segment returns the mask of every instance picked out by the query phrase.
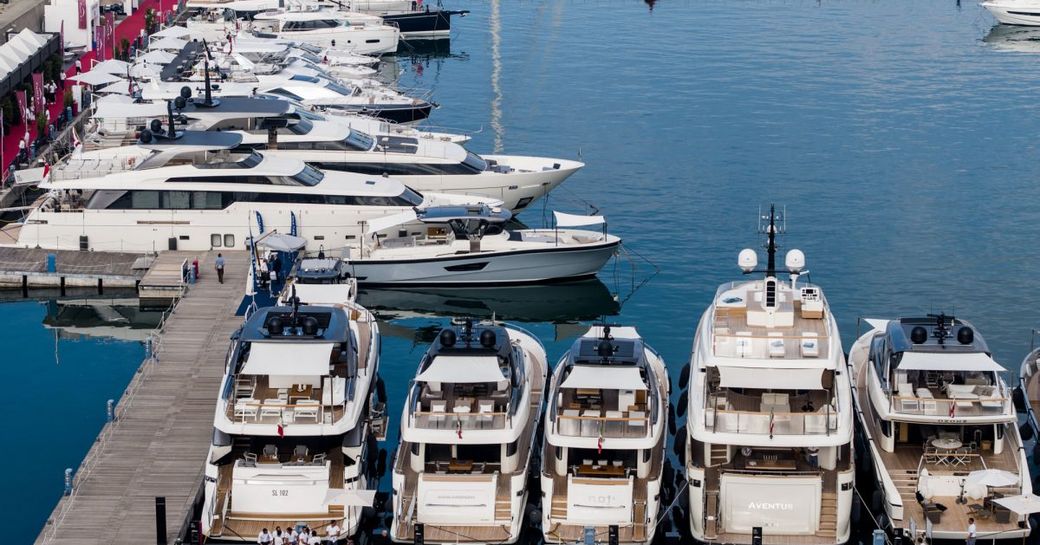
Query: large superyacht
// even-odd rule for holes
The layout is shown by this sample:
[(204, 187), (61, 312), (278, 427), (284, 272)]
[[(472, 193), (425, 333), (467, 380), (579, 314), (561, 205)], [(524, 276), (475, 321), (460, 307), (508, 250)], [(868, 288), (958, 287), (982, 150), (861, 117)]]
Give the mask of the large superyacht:
[(689, 381), (686, 459), (692, 536), (698, 540), (750, 544), (754, 532), (761, 531), (763, 543), (806, 544), (818, 545), (844, 543), (849, 539), (854, 474), (852, 397), (838, 330), (821, 287), (800, 280), (806, 272), (804, 253), (792, 248), (784, 259), (790, 278), (782, 280), (776, 266), (777, 236), (783, 231), (782, 218), (773, 209), (759, 221), (767, 238), (768, 263), (761, 271), (754, 249), (740, 251), (739, 264), (745, 274), (763, 272), (764, 278), (722, 284), (697, 327), (690, 368), (684, 371), (681, 382)]

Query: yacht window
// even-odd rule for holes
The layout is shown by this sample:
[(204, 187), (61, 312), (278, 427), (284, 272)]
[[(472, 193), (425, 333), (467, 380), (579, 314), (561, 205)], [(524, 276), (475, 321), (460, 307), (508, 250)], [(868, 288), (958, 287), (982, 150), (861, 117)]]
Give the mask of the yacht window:
[(379, 136), (377, 150), (398, 153), (408, 153), (415, 154), (418, 150), (418, 139), (410, 137), (388, 136)]
[(211, 247), (221, 247), (222, 243), (221, 235), (219, 234), (211, 234)]
[(298, 101), (303, 100), (300, 96), (288, 91), (283, 88), (279, 87), (266, 91), (267, 93), (285, 97)]
[(320, 183), (324, 177), (324, 173), (308, 165), (293, 177), (296, 182), (302, 185), (312, 187)]
[(315, 77), (301, 74), (296, 74), (291, 77), (290, 80), (295, 81), (302, 81), (312, 83), (318, 83), (319, 79)]
[(222, 202), (221, 193), (217, 192), (208, 192), (198, 191), (196, 192), (192, 192), (192, 209), (209, 209), (214, 210), (223, 208)]
[(344, 96), (349, 96), (353, 93), (342, 85), (330, 81), (324, 86), (328, 89), (335, 91), (335, 92)]
[(478, 172), (482, 172), (488, 169), (488, 163), (479, 156), (471, 152), (467, 152), (467, 156), (463, 162), (463, 164)]
[(130, 191), (130, 208), (137, 209), (156, 209), (160, 208), (160, 197), (158, 191)]
[[(259, 154), (255, 152), (238, 161), (203, 163), (195, 164), (196, 167), (202, 169), (233, 169), (238, 168), (247, 169), (256, 167), (263, 161), (263, 157)], [(182, 179), (178, 178), (177, 181), (190, 181), (190, 179)], [(200, 179), (196, 181), (209, 181), (205, 179)], [(175, 181), (172, 177), (169, 181)]]
[(296, 123), (291, 124), (286, 128), (294, 134), (299, 135), (304, 135), (309, 133), (313, 128), (313, 123), (308, 119), (301, 119)]
[(171, 191), (167, 192), (163, 192), (163, 209), (187, 209), (191, 208), (191, 196), (190, 192), (184, 191)]
[(224, 246), (230, 248), (235, 247), (235, 238), (233, 234), (224, 234)]
[(372, 149), (374, 139), (369, 135), (363, 132), (353, 129), (351, 129), (348, 136), (345, 140), (345, 144), (352, 149), (355, 149), (365, 151)]

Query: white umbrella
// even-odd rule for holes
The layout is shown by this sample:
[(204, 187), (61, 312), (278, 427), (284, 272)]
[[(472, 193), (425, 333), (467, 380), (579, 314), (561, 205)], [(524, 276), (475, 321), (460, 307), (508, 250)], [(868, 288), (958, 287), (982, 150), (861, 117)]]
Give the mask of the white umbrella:
[(137, 63), (148, 62), (146, 63), (162, 65), (168, 64), (173, 61), (177, 56), (166, 51), (158, 50), (153, 50), (141, 55), (136, 58)]
[(129, 95), (129, 83), (123, 79), (96, 89), (94, 91), (99, 94), (106, 93), (115, 93), (123, 95)]
[(258, 246), (267, 248), (272, 250), (286, 252), (294, 252), (306, 246), (306, 240), (300, 237), (279, 233), (274, 233), (265, 237), (257, 242)]
[(1040, 497), (1033, 494), (1026, 494), (1024, 495), (1010, 496), (1002, 498), (996, 498), (991, 501), (1006, 508), (1020, 515), (1025, 515), (1040, 512)]
[(148, 42), (148, 50), (182, 50), (187, 43), (187, 41), (170, 37)]
[(112, 83), (121, 80), (121, 78), (113, 74), (102, 72), (90, 71), (88, 72), (75, 75), (68, 78), (70, 80), (85, 84), (94, 86)]
[(1020, 480), (1019, 476), (1008, 471), (996, 469), (986, 469), (970, 472), (965, 481), (965, 485), (981, 485), (993, 487), (998, 487), (1013, 486), (1019, 484)]
[(130, 64), (124, 61), (115, 59), (110, 59), (98, 63), (93, 66), (90, 71), (93, 72), (100, 72), (112, 74), (125, 74)]
[(153, 38), (167, 38), (165, 37), (178, 38), (191, 35), (191, 31), (181, 26), (171, 26), (150, 35)]

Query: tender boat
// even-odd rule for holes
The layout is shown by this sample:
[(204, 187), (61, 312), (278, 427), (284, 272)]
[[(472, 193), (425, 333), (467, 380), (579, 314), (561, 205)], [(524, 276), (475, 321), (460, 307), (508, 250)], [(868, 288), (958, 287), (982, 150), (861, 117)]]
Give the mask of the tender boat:
[(555, 367), (549, 392), (542, 458), (541, 487), (543, 500), (541, 526), (546, 543), (580, 543), (590, 528), (600, 540), (628, 544), (647, 544), (653, 541), (659, 516), (669, 403), (669, 379), (663, 358), (646, 344), (634, 328), (604, 325), (593, 327), (577, 340)]
[(888, 531), (914, 539), (928, 527), (932, 539), (966, 540), (969, 517), (975, 519), (978, 540), (1024, 539), (1032, 531), (1027, 514), (1019, 514), (1001, 504), (1032, 493), (1028, 466), (1010, 390), (1001, 378), (1004, 368), (994, 360), (981, 334), (973, 324), (946, 314), (888, 320), (865, 320), (872, 329), (857, 339), (849, 351), (849, 369), (854, 378), (857, 405), (864, 446), (877, 490), (875, 504), (884, 505), (879, 516)]
[(987, 0), (979, 4), (989, 11), (1000, 23), (1009, 25), (1040, 26), (1040, 0)]
[(354, 302), (357, 295), (357, 283), (350, 276), (345, 263), (341, 260), (327, 257), (305, 257), (297, 260), (292, 269), (286, 286), (280, 298), (286, 302), (296, 298), (307, 304), (329, 304)]
[(333, 306), (295, 306), (263, 308), (253, 313), (233, 338), (214, 418), (214, 436), (205, 467), (204, 498), (202, 506), (202, 533), (208, 538), (235, 541), (253, 541), (262, 528), (290, 528), (302, 522), (324, 535), (324, 527), (336, 523), (347, 537), (357, 532), (363, 508), (371, 507), (378, 482), (377, 468), (378, 450), (373, 428), (385, 428), (385, 416), (377, 423), (372, 420), (371, 403), (376, 400), (380, 340), (378, 327), (370, 312), (351, 302)]
[[(501, 285), (573, 280), (595, 276), (617, 251), (622, 239), (606, 233), (604, 217), (598, 216), (576, 216), (554, 212), (557, 228), (508, 230), (502, 225), (512, 217), (508, 210), (484, 205), (469, 206), (446, 206), (404, 212), (369, 222), (359, 250), (345, 257), (359, 285)], [(600, 224), (604, 230), (598, 231), (563, 227), (568, 224), (579, 225)], [(408, 229), (417, 219), (426, 229)], [(389, 230), (397, 235), (392, 238), (384, 238)]]
[(699, 541), (744, 544), (754, 543), (756, 527), (764, 543), (820, 545), (845, 543), (850, 537), (850, 513), (854, 495), (853, 404), (838, 328), (821, 287), (799, 280), (805, 272), (804, 253), (792, 248), (784, 259), (790, 278), (782, 280), (776, 266), (777, 237), (784, 229), (781, 216), (772, 209), (760, 221), (760, 231), (767, 235), (768, 265), (760, 270), (754, 249), (741, 250), (737, 261), (745, 274), (764, 273), (763, 278), (720, 285), (697, 327), (690, 364), (680, 375), (680, 387), (689, 386), (685, 460), (688, 482), (690, 527), (693, 537)]
[(401, 422), (401, 436), (394, 463), (391, 537), (397, 543), (515, 543), (525, 522), (524, 511), (528, 495), (527, 484), (538, 430), (547, 370), (546, 352), (536, 337), (514, 326), (466, 320), (444, 329), (422, 359), (415, 379), (410, 383)]

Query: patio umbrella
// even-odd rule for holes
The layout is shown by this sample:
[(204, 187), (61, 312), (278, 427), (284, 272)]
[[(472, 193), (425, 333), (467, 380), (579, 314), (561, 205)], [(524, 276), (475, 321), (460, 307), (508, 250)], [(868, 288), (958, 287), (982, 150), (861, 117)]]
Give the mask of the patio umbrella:
[(100, 94), (105, 93), (115, 93), (123, 95), (129, 95), (129, 83), (123, 79), (119, 81), (115, 82), (96, 89), (95, 92)]
[(267, 248), (272, 250), (284, 252), (293, 252), (303, 248), (306, 244), (306, 240), (300, 237), (286, 234), (274, 233), (257, 242), (258, 246)]
[(110, 59), (98, 63), (91, 67), (91, 72), (95, 71), (112, 74), (125, 74), (130, 65), (127, 62), (115, 59)]
[(166, 37), (175, 38), (179, 38), (188, 36), (192, 33), (184, 27), (180, 26), (171, 26), (150, 35), (153, 38), (168, 38)]
[(148, 42), (148, 50), (176, 50), (178, 51), (184, 48), (188, 41), (170, 37)]
[(1019, 515), (1025, 515), (1040, 512), (1040, 496), (1032, 494), (1028, 494), (992, 499), (993, 503), (1000, 505)]
[(95, 86), (108, 84), (120, 81), (122, 78), (110, 73), (92, 71), (79, 74), (67, 78), (70, 80), (89, 85)]
[(996, 469), (986, 469), (970, 472), (965, 481), (965, 485), (981, 485), (993, 487), (998, 487), (1013, 486), (1019, 484), (1020, 480), (1019, 476), (1008, 471)]
[(170, 63), (176, 58), (175, 54), (166, 51), (158, 50), (154, 50), (137, 57), (135, 61), (139, 63), (146, 62), (152, 64), (164, 65)]

